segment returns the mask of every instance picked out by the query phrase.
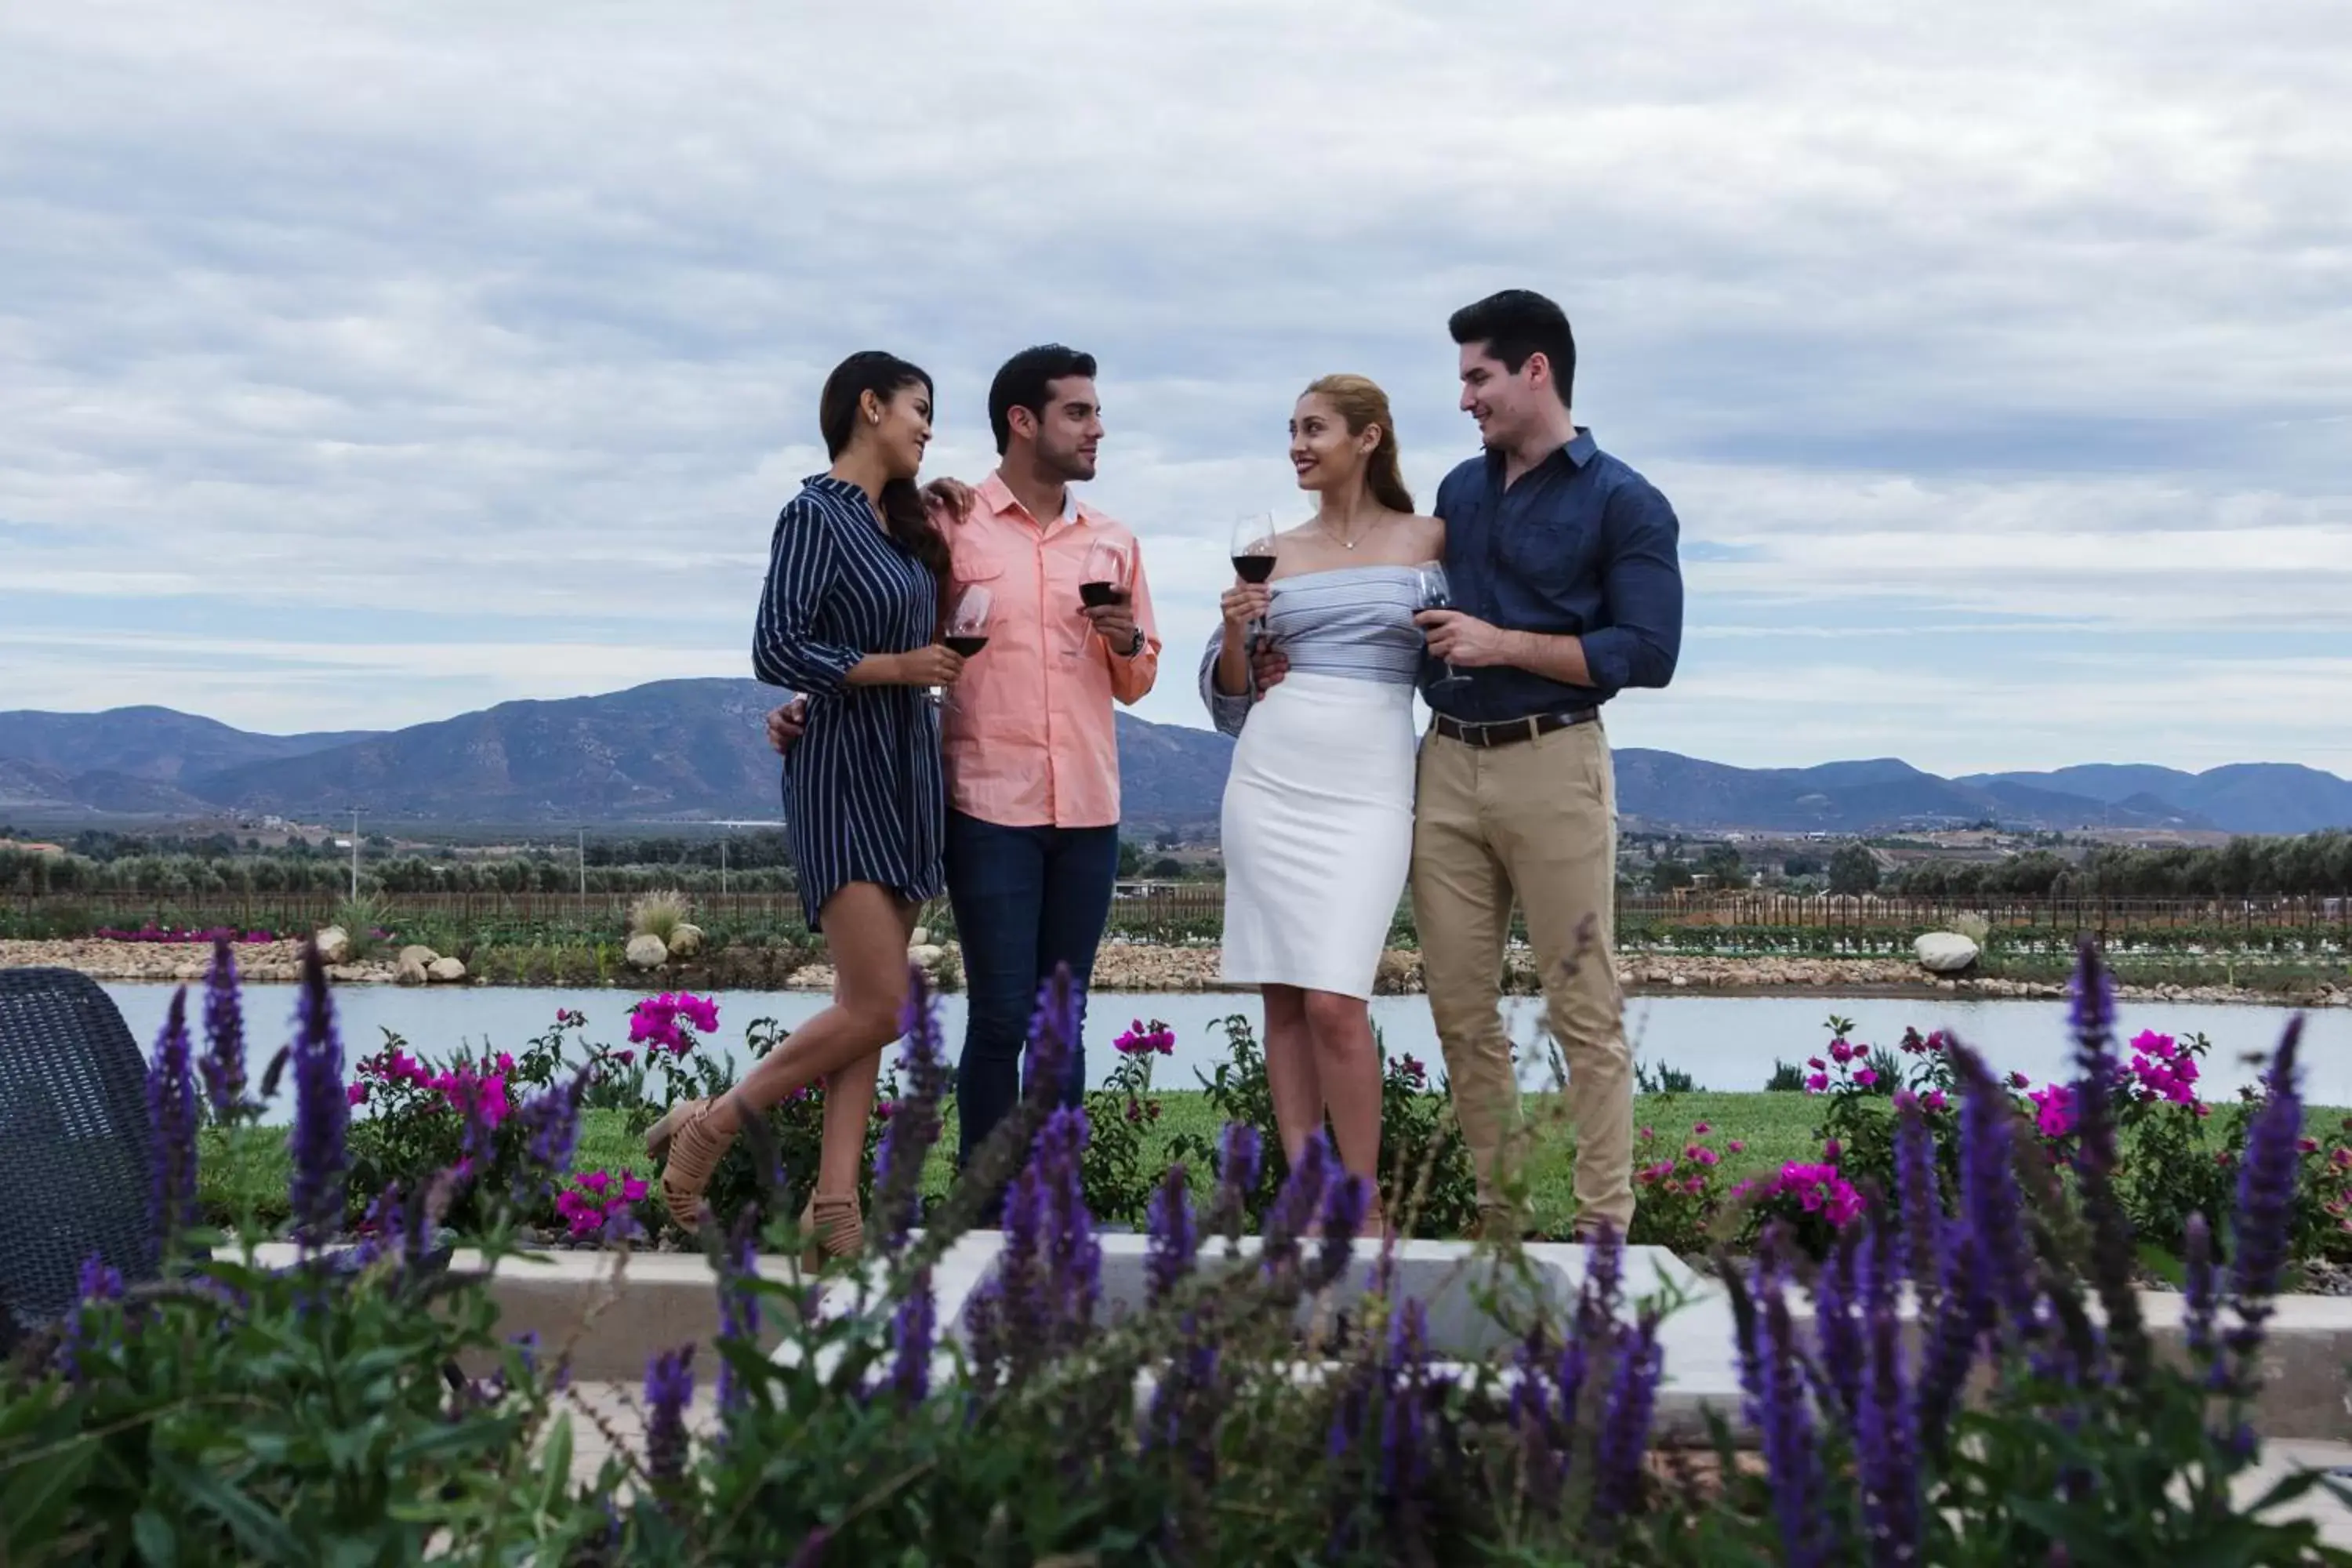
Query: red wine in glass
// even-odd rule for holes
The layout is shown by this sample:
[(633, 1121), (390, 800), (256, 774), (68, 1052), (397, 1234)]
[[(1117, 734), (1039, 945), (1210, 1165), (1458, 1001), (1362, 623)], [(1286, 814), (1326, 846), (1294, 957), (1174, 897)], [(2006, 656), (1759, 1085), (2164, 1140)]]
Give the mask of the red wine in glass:
[(944, 637), (942, 640), (945, 646), (960, 657), (967, 659), (976, 655), (984, 648), (990, 639), (986, 634), (969, 635), (965, 634), (950, 634)]
[(1089, 581), (1080, 584), (1082, 604), (1087, 607), (1101, 607), (1115, 604), (1120, 596), (1120, 588), (1117, 583), (1109, 581)]
[(1276, 555), (1270, 553), (1234, 554), (1233, 563), (1237, 574), (1244, 582), (1260, 585), (1269, 580), (1276, 563)]

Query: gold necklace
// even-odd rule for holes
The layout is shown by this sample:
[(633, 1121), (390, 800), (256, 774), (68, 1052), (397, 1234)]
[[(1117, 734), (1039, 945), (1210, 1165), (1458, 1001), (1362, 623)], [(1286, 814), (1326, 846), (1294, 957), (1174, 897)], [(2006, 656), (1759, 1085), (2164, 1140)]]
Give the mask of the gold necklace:
[(1318, 517), (1318, 525), (1329, 537), (1341, 543), (1343, 548), (1352, 552), (1363, 537), (1367, 537), (1371, 531), (1378, 526), (1381, 520), (1377, 519), (1360, 534), (1352, 538), (1337, 533)]

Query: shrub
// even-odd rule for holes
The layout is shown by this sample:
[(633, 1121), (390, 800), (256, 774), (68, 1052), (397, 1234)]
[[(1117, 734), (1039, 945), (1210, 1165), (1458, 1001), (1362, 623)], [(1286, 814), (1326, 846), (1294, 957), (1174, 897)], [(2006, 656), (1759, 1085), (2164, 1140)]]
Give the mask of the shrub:
[(1806, 1074), (1799, 1066), (1782, 1061), (1776, 1058), (1773, 1070), (1764, 1088), (1764, 1092), (1804, 1093)]
[(1697, 1091), (1693, 1075), (1662, 1063), (1654, 1073), (1649, 1068), (1637, 1061), (1634, 1068), (1636, 1092), (1644, 1095), (1670, 1096)]
[[(1713, 1235), (1722, 1205), (1717, 1173), (1721, 1153), (1710, 1141), (1714, 1131), (1706, 1121), (1695, 1122), (1686, 1140), (1660, 1139), (1653, 1126), (1639, 1129), (1634, 1152), (1637, 1207), (1626, 1240), (1635, 1245), (1657, 1245), (1682, 1254), (1701, 1254), (1717, 1238)], [(1739, 1141), (1729, 1140), (1728, 1152), (1741, 1152)]]
[(1140, 1225), (1161, 1173), (1145, 1167), (1146, 1142), (1163, 1110), (1150, 1086), (1154, 1058), (1172, 1054), (1175, 1034), (1156, 1018), (1148, 1025), (1139, 1018), (1113, 1042), (1118, 1057), (1103, 1089), (1087, 1091), (1084, 1098), (1091, 1134), (1082, 1165), (1083, 1192), (1088, 1212), (1109, 1223)]
[(394, 914), (391, 903), (373, 894), (365, 893), (343, 899), (337, 904), (331, 922), (343, 930), (350, 941), (354, 959), (369, 959), (383, 950), (394, 936)]
[(675, 889), (663, 889), (646, 894), (632, 902), (628, 918), (628, 929), (632, 936), (653, 935), (667, 945), (676, 936), (677, 928), (688, 921), (692, 907), (686, 895)]
[[(1379, 1170), (1380, 1201), (1391, 1226), (1411, 1224), (1423, 1234), (1458, 1235), (1477, 1216), (1476, 1184), (1448, 1096), (1432, 1092), (1423, 1065), (1408, 1054), (1391, 1060), (1375, 1030), (1382, 1064), (1382, 1127)], [(1289, 1177), (1265, 1075), (1265, 1056), (1247, 1017), (1236, 1014), (1219, 1022), (1227, 1038), (1226, 1055), (1211, 1074), (1194, 1074), (1220, 1121), (1249, 1129), (1260, 1152), (1251, 1180), (1242, 1184), (1243, 1210), (1253, 1223), (1262, 1219)], [(1223, 1151), (1193, 1134), (1180, 1134), (1170, 1142), (1171, 1157), (1225, 1175)]]

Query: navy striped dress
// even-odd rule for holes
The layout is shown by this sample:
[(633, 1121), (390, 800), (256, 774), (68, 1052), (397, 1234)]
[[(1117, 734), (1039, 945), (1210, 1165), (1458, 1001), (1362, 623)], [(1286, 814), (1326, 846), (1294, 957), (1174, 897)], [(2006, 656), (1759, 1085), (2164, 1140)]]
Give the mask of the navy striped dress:
[(782, 510), (775, 528), (767, 582), (755, 628), (752, 662), (758, 679), (804, 694), (810, 699), (806, 731), (784, 760), (783, 790), (786, 831), (809, 927), (816, 931), (824, 901), (848, 883), (872, 881), (913, 902), (933, 898), (942, 890), (945, 796), (937, 709), (920, 687), (848, 685), (846, 676), (865, 655), (905, 653), (933, 642), (939, 626), (937, 584), (929, 569), (883, 531), (865, 491), (854, 483), (818, 474)]

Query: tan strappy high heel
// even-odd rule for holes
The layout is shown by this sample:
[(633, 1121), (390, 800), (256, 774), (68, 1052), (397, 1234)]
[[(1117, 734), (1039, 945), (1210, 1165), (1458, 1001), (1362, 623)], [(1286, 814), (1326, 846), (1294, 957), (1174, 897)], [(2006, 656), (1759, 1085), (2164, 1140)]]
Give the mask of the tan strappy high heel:
[(827, 1258), (857, 1258), (863, 1252), (863, 1222), (857, 1196), (854, 1191), (844, 1194), (814, 1194), (801, 1217), (801, 1228), (807, 1240), (803, 1260), (804, 1268), (818, 1269)]
[(646, 1131), (646, 1148), (648, 1158), (656, 1161), (664, 1160), (677, 1129), (708, 1101), (701, 1100), (689, 1100), (677, 1102)]
[(700, 1205), (717, 1164), (731, 1146), (737, 1134), (731, 1129), (722, 1132), (714, 1126), (715, 1113), (723, 1101), (715, 1099), (699, 1102), (692, 1112), (671, 1131), (667, 1141), (669, 1153), (660, 1179), (664, 1203), (673, 1220), (690, 1235), (698, 1229)]

